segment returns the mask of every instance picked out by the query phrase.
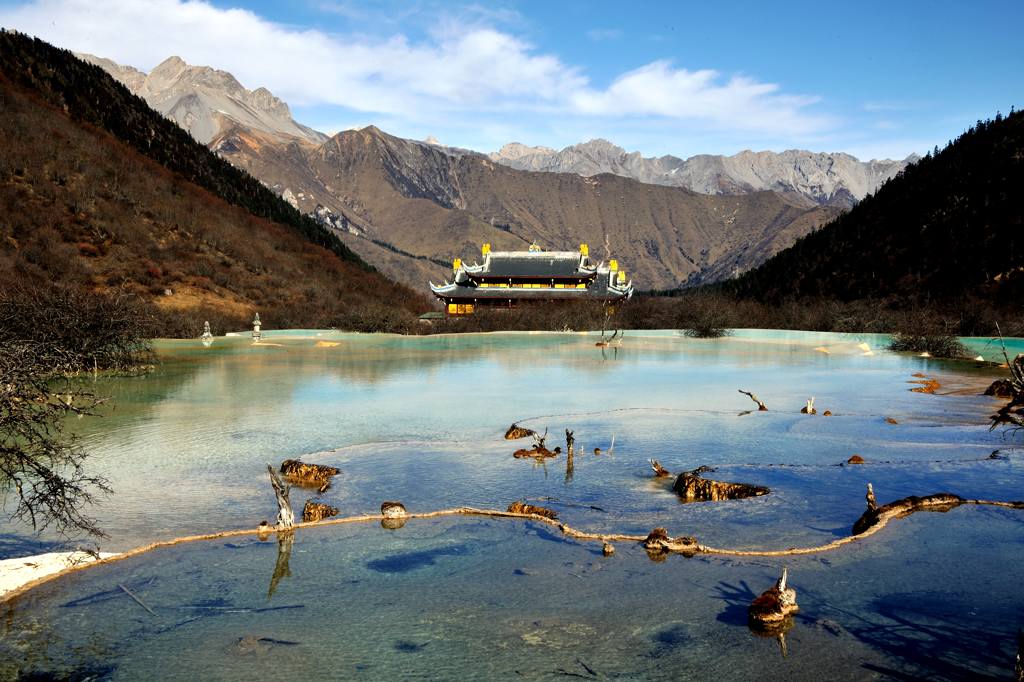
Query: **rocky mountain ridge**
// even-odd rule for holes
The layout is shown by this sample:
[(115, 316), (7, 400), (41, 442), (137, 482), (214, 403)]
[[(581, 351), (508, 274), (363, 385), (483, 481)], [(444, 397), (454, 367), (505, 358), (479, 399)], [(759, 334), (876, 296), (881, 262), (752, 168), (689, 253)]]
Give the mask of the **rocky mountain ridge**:
[(731, 156), (699, 155), (684, 160), (674, 156), (644, 157), (638, 152), (627, 153), (624, 149), (602, 138), (556, 150), (545, 147), (531, 147), (518, 143), (511, 143), (488, 155), (491, 160), (521, 170), (576, 173), (584, 176), (611, 173), (647, 183), (686, 188), (703, 194), (734, 195), (755, 191), (768, 190), (799, 194), (820, 205), (833, 205), (848, 208), (871, 193), (917, 158), (912, 156), (900, 161), (888, 160), (859, 161), (856, 157), (842, 153), (818, 153), (801, 150), (788, 150), (780, 153), (744, 151)]
[(271, 136), (235, 127), (211, 141), (211, 147), (231, 163), (252, 173), (302, 211), (316, 216), (358, 254), (396, 280), (418, 286), (450, 276), (449, 262), (456, 257), (472, 259), (484, 242), (496, 249), (524, 249), (535, 240), (546, 248), (574, 250), (582, 241), (591, 245), (591, 253), (600, 258), (611, 252), (643, 288), (667, 289), (698, 280), (733, 276), (754, 266), (837, 214), (835, 207), (810, 206), (798, 197), (765, 191), (736, 196), (708, 196), (680, 188), (652, 185), (610, 174), (588, 177), (514, 170), (474, 153), (452, 154), (447, 148), (392, 136), (373, 126), (342, 132), (321, 144), (275, 142)]
[(296, 122), (292, 117), (288, 105), (265, 88), (246, 90), (231, 73), (204, 66), (191, 66), (176, 56), (169, 57), (147, 74), (133, 67), (120, 65), (108, 59), (87, 54), (76, 54), (79, 58), (99, 66), (127, 87), (132, 93), (141, 97), (155, 110), (173, 120), (190, 133), (197, 141), (206, 144), (232, 123), (238, 123), (252, 129), (301, 139), (316, 143), (324, 141), (328, 136)]

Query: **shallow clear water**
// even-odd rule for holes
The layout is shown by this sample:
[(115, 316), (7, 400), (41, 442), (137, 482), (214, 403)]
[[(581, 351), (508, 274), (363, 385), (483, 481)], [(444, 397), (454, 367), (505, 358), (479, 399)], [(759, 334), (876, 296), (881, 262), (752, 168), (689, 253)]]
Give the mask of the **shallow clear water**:
[[(863, 510), (865, 484), (872, 481), (880, 502), (941, 491), (1004, 501), (1024, 497), (1024, 452), (984, 425), (995, 403), (979, 394), (1001, 371), (981, 364), (943, 362), (880, 351), (881, 337), (743, 330), (730, 339), (693, 341), (672, 332), (629, 333), (619, 351), (596, 349), (592, 334), (509, 334), (412, 338), (305, 332), (271, 333), (258, 348), (243, 337), (221, 338), (208, 350), (196, 342), (160, 342), (161, 368), (147, 378), (99, 380), (97, 389), (112, 395), (115, 408), (103, 418), (74, 425), (92, 455), (90, 466), (109, 477), (117, 493), (94, 510), (112, 537), (101, 548), (116, 551), (164, 538), (253, 525), (276, 514), (264, 465), (292, 457), (339, 466), (343, 472), (322, 499), (348, 515), (376, 512), (382, 500), (400, 499), (414, 512), (466, 505), (502, 509), (516, 499), (542, 500), (572, 526), (638, 534), (658, 525), (718, 547), (774, 549), (823, 543), (845, 534)], [(565, 677), (563, 673), (634, 678), (676, 678), (685, 676), (862, 678), (894, 671), (909, 676), (1011, 675), (1015, 628), (1024, 622), (1024, 513), (972, 507), (902, 519), (875, 537), (831, 553), (786, 560), (802, 606), (783, 660), (776, 640), (755, 638), (745, 626), (745, 605), (777, 578), (781, 561), (675, 557), (653, 564), (640, 547), (623, 546), (608, 560), (596, 545), (568, 542), (546, 525), (494, 519), (414, 520), (395, 532), (368, 525), (301, 530), (296, 535), (288, 576), (267, 596), (278, 544), (244, 537), (175, 547), (81, 573), (31, 592), (11, 605), (2, 650), (23, 672), (92, 667), (124, 680), (160, 676), (244, 680), (274, 661), (282, 676), (409, 678)], [(749, 500), (681, 505), (669, 486), (651, 477), (649, 457), (675, 472), (710, 464), (717, 479), (768, 485), (772, 494)], [(580, 451), (569, 474), (564, 455), (542, 465), (510, 457), (524, 443), (501, 438), (511, 421), (548, 433), (552, 447), (572, 428)], [(936, 396), (909, 392), (916, 372), (942, 383)], [(21, 528), (6, 526), (8, 554), (32, 545)], [(800, 415), (798, 410), (809, 396), (833, 417)], [(154, 617), (118, 590), (125, 584), (157, 612)], [(739, 388), (756, 392), (771, 409), (760, 413)], [(310, 491), (293, 489), (293, 506), (299, 509)], [(868, 465), (838, 466), (856, 452)]]

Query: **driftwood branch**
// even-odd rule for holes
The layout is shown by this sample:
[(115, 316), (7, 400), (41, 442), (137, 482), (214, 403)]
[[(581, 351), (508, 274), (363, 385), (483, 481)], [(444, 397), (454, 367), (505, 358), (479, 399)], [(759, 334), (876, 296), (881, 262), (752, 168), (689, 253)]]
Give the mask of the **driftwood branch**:
[(764, 402), (759, 399), (756, 395), (751, 392), (738, 389), (739, 393), (746, 395), (752, 399), (758, 406), (759, 411), (767, 411), (768, 409)]

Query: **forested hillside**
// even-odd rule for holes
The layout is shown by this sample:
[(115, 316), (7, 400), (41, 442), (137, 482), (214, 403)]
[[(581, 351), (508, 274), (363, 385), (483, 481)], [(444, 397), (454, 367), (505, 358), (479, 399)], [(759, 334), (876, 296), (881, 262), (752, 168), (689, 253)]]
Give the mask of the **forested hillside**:
[(83, 61), (70, 52), (16, 32), (2, 31), (0, 35), (0, 71), (10, 82), (33, 90), (50, 103), (66, 112), (73, 120), (90, 124), (108, 132), (132, 148), (232, 204), (243, 207), (253, 214), (289, 226), (311, 241), (329, 249), (345, 260), (362, 263), (337, 237), (281, 199), (256, 179), (215, 155), (172, 121), (163, 117), (98, 66)]
[(813, 298), (847, 301), (872, 298), (915, 304), (949, 301), (970, 297), (1001, 305), (1019, 305), (1024, 298), (1024, 195), (1024, 113), (1011, 111), (1008, 116), (980, 122), (947, 146), (918, 161), (845, 214), (775, 256), (760, 267), (725, 285), (726, 292), (767, 302)]
[(0, 33), (0, 290), (41, 289), (55, 285), (86, 291), (138, 297), (157, 312), (159, 335), (199, 335), (204, 318), (211, 321), (217, 334), (246, 326), (257, 309), (268, 327), (335, 327), (369, 331), (405, 331), (415, 327), (415, 316), (430, 305), (424, 296), (391, 282), (359, 261), (335, 238), (279, 200), (256, 181), (217, 158), (173, 124), (160, 118), (141, 100), (127, 94), (98, 68), (82, 64), (66, 53), (16, 34)]

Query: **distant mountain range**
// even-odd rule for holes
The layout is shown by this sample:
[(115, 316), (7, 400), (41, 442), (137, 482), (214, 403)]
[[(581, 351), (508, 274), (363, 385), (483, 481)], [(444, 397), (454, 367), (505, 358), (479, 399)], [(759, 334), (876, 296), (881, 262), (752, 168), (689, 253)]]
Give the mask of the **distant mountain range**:
[(249, 90), (244, 87), (229, 73), (203, 66), (190, 66), (177, 56), (169, 57), (147, 74), (132, 67), (120, 65), (108, 59), (88, 54), (76, 54), (79, 58), (99, 66), (127, 87), (134, 94), (141, 97), (155, 110), (176, 122), (198, 141), (206, 145), (229, 124), (240, 124), (255, 130), (302, 139), (318, 143), (326, 140), (327, 136), (294, 121), (288, 105), (264, 88)]
[(841, 153), (816, 153), (793, 149), (782, 153), (745, 151), (732, 156), (700, 155), (683, 160), (674, 156), (644, 157), (638, 152), (628, 153), (622, 148), (602, 139), (595, 140), (570, 146), (558, 151), (545, 147), (531, 147), (518, 143), (506, 144), (500, 151), (489, 154), (491, 160), (521, 170), (578, 174), (584, 176), (611, 173), (647, 183), (686, 188), (704, 194), (736, 195), (765, 190), (794, 193), (821, 205), (832, 205), (848, 208), (874, 191), (916, 159), (916, 154), (901, 161), (886, 160), (862, 162), (850, 155)]
[(737, 155), (645, 158), (600, 139), (558, 150), (513, 143), (490, 155), (387, 135), (373, 126), (328, 137), (294, 121), (286, 104), (261, 87), (251, 92), (227, 72), (189, 65), (173, 56), (147, 74), (98, 57), (83, 54), (232, 164), (251, 173), (292, 205), (334, 231), (353, 250), (396, 280), (421, 289), (427, 279), (442, 280), (453, 257), (469, 257), (486, 241), (498, 248), (523, 248), (534, 240), (550, 248), (573, 248), (582, 241), (602, 248), (605, 243), (644, 288), (663, 289), (730, 278), (749, 270), (867, 196), (914, 160), (861, 162), (847, 154), (744, 152)]

